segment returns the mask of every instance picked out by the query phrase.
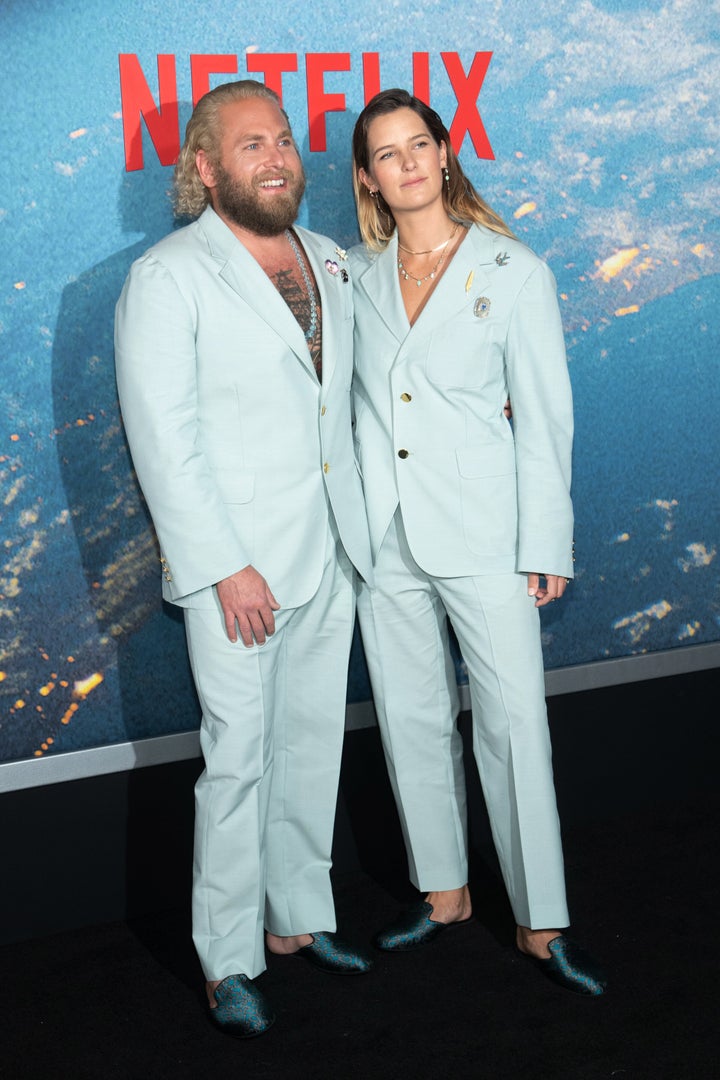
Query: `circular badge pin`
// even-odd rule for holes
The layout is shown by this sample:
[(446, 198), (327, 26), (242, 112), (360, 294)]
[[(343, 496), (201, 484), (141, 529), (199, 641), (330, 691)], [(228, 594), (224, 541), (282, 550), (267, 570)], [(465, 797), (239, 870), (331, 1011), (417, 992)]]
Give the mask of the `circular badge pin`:
[(489, 298), (483, 296), (476, 299), (473, 310), (474, 315), (479, 318), (486, 318), (490, 314), (491, 302)]

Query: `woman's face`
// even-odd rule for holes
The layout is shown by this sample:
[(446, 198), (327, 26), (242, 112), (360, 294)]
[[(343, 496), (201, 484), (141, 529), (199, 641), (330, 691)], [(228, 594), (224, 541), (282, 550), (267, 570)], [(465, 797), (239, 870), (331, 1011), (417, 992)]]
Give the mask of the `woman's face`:
[(359, 169), (359, 178), (369, 190), (378, 190), (393, 214), (424, 208), (442, 197), (444, 179), (443, 172), (447, 158), (445, 143), (437, 144), (423, 121), (413, 109), (404, 107), (374, 119), (368, 127), (368, 170)]

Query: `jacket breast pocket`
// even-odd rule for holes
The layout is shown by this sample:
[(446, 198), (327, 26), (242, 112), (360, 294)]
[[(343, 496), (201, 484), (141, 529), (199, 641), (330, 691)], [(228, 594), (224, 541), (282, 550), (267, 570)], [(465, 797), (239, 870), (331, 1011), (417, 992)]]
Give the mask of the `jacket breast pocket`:
[(504, 330), (498, 320), (486, 321), (469, 316), (455, 319), (434, 332), (430, 339), (426, 362), (426, 373), (430, 382), (439, 387), (449, 388), (480, 387), (491, 379), (495, 364), (502, 364), (503, 354), (502, 337)]
[(464, 537), (469, 549), (477, 554), (493, 556), (509, 554), (515, 552), (517, 540), (517, 484), (514, 446), (512, 442), (495, 442), (456, 449), (456, 456), (460, 485)]

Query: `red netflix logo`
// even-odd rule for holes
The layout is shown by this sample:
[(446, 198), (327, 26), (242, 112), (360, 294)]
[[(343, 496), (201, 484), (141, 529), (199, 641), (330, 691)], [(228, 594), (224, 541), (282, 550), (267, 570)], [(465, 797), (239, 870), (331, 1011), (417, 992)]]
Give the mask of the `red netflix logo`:
[[(142, 125), (143, 121), (162, 165), (174, 165), (181, 147), (175, 54), (157, 55), (158, 101), (154, 99), (136, 54), (119, 54), (123, 130), (127, 171), (143, 169)], [(476, 52), (467, 74), (457, 52), (442, 52), (440, 56), (457, 101), (457, 109), (448, 131), (453, 147), (457, 153), (467, 133), (479, 158), (494, 160), (494, 155), (477, 107), (477, 101), (492, 56), (492, 52)], [(350, 53), (307, 53), (305, 59), (309, 141), (309, 149), (314, 152), (326, 151), (326, 117), (328, 112), (345, 111), (345, 94), (325, 92), (324, 73), (351, 71)], [(210, 75), (215, 74), (238, 74), (238, 56), (230, 54), (197, 54), (189, 56), (193, 106), (210, 88)], [(265, 83), (283, 97), (283, 77), (298, 72), (298, 53), (247, 53), (247, 73), (263, 75)], [(430, 53), (421, 52), (412, 54), (413, 94), (430, 104)], [(362, 53), (364, 103), (368, 102), (381, 88), (379, 53)]]

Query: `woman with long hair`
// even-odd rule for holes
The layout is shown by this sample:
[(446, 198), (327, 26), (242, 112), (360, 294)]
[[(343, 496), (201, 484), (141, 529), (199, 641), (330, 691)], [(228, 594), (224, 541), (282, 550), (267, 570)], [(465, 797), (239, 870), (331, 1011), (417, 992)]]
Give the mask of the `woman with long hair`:
[[(569, 923), (545, 702), (539, 608), (561, 598), (573, 573), (571, 493), (572, 400), (554, 279), (548, 267), (517, 239), (466, 178), (438, 113), (402, 89), (377, 94), (358, 117), (353, 136), (353, 177), (362, 244), (350, 253), (356, 320), (354, 394), (357, 454), (363, 477), (375, 564), (375, 587), (362, 586), (358, 610), (383, 744), (406, 845), (412, 882), (425, 896), (376, 936), (376, 946), (390, 952), (423, 946), (449, 926), (470, 919), (466, 808), (454, 667), (449, 650), (448, 621), (452, 624), (469, 674), (474, 748), (498, 858), (517, 926), (516, 946), (554, 981), (580, 994), (601, 995), (606, 980), (591, 957), (560, 931)], [(503, 412), (508, 395), (512, 402), (512, 420)]]

